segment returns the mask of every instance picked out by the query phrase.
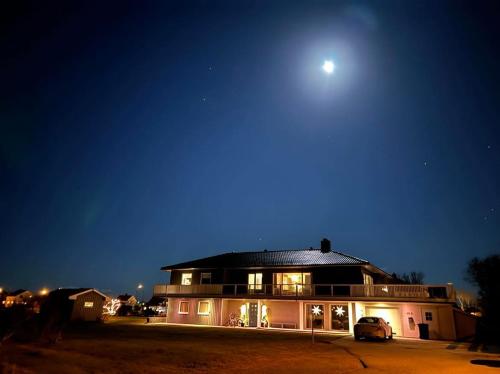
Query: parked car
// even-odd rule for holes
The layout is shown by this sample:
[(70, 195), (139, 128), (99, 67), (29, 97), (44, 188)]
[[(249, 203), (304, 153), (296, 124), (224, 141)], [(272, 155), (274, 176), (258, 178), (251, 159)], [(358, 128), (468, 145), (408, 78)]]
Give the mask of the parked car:
[(354, 327), (354, 334), (355, 340), (359, 340), (362, 338), (368, 338), (391, 339), (393, 338), (392, 328), (383, 318), (379, 317), (363, 317), (358, 320), (358, 322)]

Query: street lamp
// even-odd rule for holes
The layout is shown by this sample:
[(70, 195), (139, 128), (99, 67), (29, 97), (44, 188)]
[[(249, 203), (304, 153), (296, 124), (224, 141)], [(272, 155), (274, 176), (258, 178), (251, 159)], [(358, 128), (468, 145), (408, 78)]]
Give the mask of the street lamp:
[(40, 290), (40, 295), (42, 296), (46, 296), (48, 293), (48, 289), (46, 288), (44, 288)]
[(138, 290), (142, 290), (141, 293), (141, 299), (143, 299), (143, 295), (144, 293), (143, 288), (143, 284), (141, 283), (139, 283), (137, 287)]

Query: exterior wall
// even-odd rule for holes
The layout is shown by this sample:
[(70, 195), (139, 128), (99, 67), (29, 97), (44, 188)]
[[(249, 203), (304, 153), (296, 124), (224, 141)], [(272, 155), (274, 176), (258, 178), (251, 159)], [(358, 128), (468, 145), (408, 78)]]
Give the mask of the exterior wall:
[[(102, 317), (103, 310), (103, 306), (105, 301), (101, 295), (94, 291), (90, 291), (83, 294), (79, 296), (73, 301), (73, 305), (71, 317), (71, 320), (96, 321)], [(85, 302), (92, 302), (94, 306), (90, 307), (85, 307)]]
[[(244, 299), (168, 298), (169, 305), (167, 319), (168, 323), (180, 323), (204, 325), (226, 326), (232, 313), (239, 317), (241, 304), (258, 303), (260, 307), (267, 305), (269, 327), (280, 327), (284, 326), (290, 328), (305, 329), (308, 318), (306, 304), (323, 305), (324, 319), (324, 330), (329, 331), (348, 332), (352, 333), (354, 324), (369, 311), (375, 316), (379, 316), (390, 321), (396, 333), (395, 337), (404, 337), (419, 338), (419, 331), (418, 324), (423, 322), (429, 324), (430, 339), (454, 340), (456, 338), (453, 311), (452, 306), (447, 304), (399, 303), (385, 303), (319, 300), (295, 301), (286, 300)], [(348, 329), (342, 330), (334, 329), (332, 323), (332, 310), (333, 306), (342, 306), (349, 319)], [(210, 302), (210, 312), (208, 316), (198, 315), (198, 304), (199, 300), (206, 300)], [(189, 314), (179, 314), (179, 304), (180, 300), (189, 302)], [(425, 312), (432, 312), (432, 321), (425, 321)]]
[(170, 278), (170, 284), (180, 285), (181, 281), (182, 273), (192, 273), (192, 284), (195, 285), (200, 284), (201, 273), (211, 273), (211, 284), (222, 284), (228, 282), (224, 282), (224, 271), (221, 269), (197, 269), (195, 270), (175, 270), (171, 271)]
[[(169, 298), (168, 300), (167, 323), (178, 323), (202, 325), (211, 325), (216, 326), (221, 324), (221, 311), (222, 299), (204, 298)], [(210, 306), (208, 315), (202, 315), (198, 314), (198, 301), (208, 301)], [(185, 301), (189, 302), (189, 310), (187, 314), (179, 314), (179, 306), (181, 301)]]
[(431, 336), (432, 339), (456, 340), (455, 326), (454, 323), (453, 309), (451, 305), (444, 305), (437, 307), (439, 322), (439, 329), (435, 332), (434, 337)]
[(254, 269), (205, 269), (183, 270), (171, 270), (170, 284), (177, 285), (181, 284), (181, 273), (192, 273), (192, 285), (200, 284), (200, 277), (202, 272), (211, 272), (211, 284), (247, 284), (248, 280), (248, 273), (263, 273), (263, 284), (273, 284), (273, 273), (282, 273), (307, 272), (311, 273), (311, 282), (315, 284), (363, 284), (363, 279), (362, 272), (373, 275), (374, 279), (378, 279), (377, 275), (370, 272), (360, 266), (352, 265), (341, 265), (337, 266), (323, 266), (286, 268), (288, 267), (276, 268)]
[(300, 327), (300, 316), (301, 310), (299, 301), (281, 301), (270, 300), (261, 302), (268, 307), (268, 317), (269, 323), (271, 327), (275, 327), (281, 324), (285, 324), (288, 326), (294, 325), (298, 330)]
[(467, 314), (462, 311), (457, 309), (453, 309), (454, 319), (455, 323), (456, 335), (457, 340), (469, 339), (475, 336), (476, 332), (477, 317)]
[[(388, 310), (392, 311), (397, 310), (400, 318), (399, 322), (401, 331), (395, 336), (400, 336), (414, 338), (419, 338), (420, 334), (418, 324), (425, 323), (429, 325), (429, 335), (430, 339), (447, 340), (452, 340), (456, 339), (453, 315), (453, 309), (451, 305), (445, 304), (404, 303), (373, 303), (366, 302), (362, 303), (356, 303), (356, 320), (368, 314), (366, 309), (375, 310), (380, 310), (379, 316), (387, 319)], [(432, 321), (425, 320), (425, 315), (426, 311), (432, 313)], [(397, 325), (392, 321), (393, 327)]]
[(268, 316), (268, 320), (270, 327), (285, 325), (291, 328), (294, 326), (298, 329), (300, 328), (300, 302), (296, 301), (291, 301), (263, 300), (232, 299), (230, 300), (224, 300), (223, 317), (224, 324), (226, 324), (229, 319), (230, 314), (233, 313), (238, 316), (240, 315), (240, 309), (241, 305), (252, 302), (253, 303), (259, 303), (262, 308), (264, 304), (267, 308)]

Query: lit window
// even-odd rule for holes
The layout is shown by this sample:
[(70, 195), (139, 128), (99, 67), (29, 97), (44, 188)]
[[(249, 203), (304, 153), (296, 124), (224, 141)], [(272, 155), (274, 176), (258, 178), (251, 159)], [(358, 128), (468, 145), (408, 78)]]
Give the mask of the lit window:
[(87, 308), (92, 308), (93, 306), (93, 302), (86, 301), (85, 303), (84, 301), (84, 307)]
[(433, 319), (432, 312), (425, 312), (425, 320), (428, 321), (432, 321)]
[(262, 273), (249, 273), (248, 276), (248, 285), (250, 290), (262, 290)]
[(181, 314), (188, 314), (189, 312), (189, 302), (187, 301), (180, 301), (179, 305), (179, 309), (178, 313)]
[(201, 273), (200, 282), (200, 284), (210, 284), (211, 282), (211, 273)]
[(280, 295), (278, 294), (287, 295), (293, 295), (297, 294), (302, 295), (309, 295), (311, 292), (311, 273), (274, 273), (273, 275), (274, 293)]
[(192, 283), (192, 273), (182, 273), (181, 284), (184, 285), (191, 285)]
[(209, 315), (210, 307), (210, 305), (208, 301), (199, 301), (198, 306), (198, 314), (201, 315)]

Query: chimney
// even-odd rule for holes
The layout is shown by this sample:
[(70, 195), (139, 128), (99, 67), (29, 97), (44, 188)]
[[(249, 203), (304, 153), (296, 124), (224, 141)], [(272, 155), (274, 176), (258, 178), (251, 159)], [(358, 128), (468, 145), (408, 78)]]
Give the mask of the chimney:
[(331, 251), (331, 241), (325, 238), (324, 237), (321, 241), (321, 251), (322, 253), (326, 253)]

